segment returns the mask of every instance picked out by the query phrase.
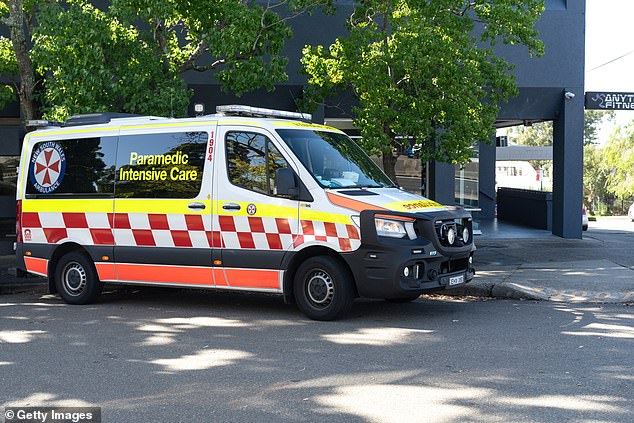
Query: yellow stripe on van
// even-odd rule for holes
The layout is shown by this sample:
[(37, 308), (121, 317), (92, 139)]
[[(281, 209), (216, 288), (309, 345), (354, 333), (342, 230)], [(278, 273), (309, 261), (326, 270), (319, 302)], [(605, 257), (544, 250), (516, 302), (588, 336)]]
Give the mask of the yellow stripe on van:
[[(126, 199), (116, 198), (116, 212), (121, 213), (141, 213), (164, 214), (210, 214), (212, 202), (209, 200), (185, 199)], [(193, 202), (205, 204), (205, 209), (191, 209), (187, 206)]]
[[(210, 214), (217, 210), (220, 215), (243, 216), (248, 216), (247, 209), (248, 204), (256, 204), (256, 212), (253, 217), (298, 219), (298, 208), (292, 207), (278, 206), (245, 202), (199, 200), (195, 199), (123, 199), (119, 198), (115, 200), (111, 199), (31, 199), (23, 200), (22, 207), (24, 212), (56, 213), (111, 213), (115, 211), (119, 213), (168, 214)], [(337, 223), (350, 224), (351, 220), (348, 215), (311, 210), (301, 209), (299, 213), (300, 219)], [(224, 211), (221, 206), (225, 203), (240, 203), (241, 209), (234, 212)], [(187, 206), (194, 201), (205, 204), (205, 209), (191, 209)], [(116, 200), (116, 211), (113, 207)]]
[(19, 170), (20, 174), (16, 184), (17, 199), (22, 199), (22, 194), (24, 189), (23, 182), (26, 182), (26, 176), (25, 172), (26, 172), (29, 166), (28, 161), (29, 147), (30, 143), (31, 133), (30, 133), (25, 136), (22, 148), (22, 154), (19, 165)]
[(306, 210), (302, 209), (300, 215), (300, 219), (305, 220), (319, 221), (326, 222), (347, 224), (351, 224), (351, 219), (349, 215), (340, 214), (324, 212), (312, 210)]
[(336, 128), (324, 125), (310, 123), (298, 121), (285, 121), (279, 120), (281, 121), (274, 121), (272, 122), (274, 126), (283, 127), (299, 127), (317, 129), (325, 129), (331, 131), (337, 131), (335, 132), (343, 133), (342, 131)]
[(418, 200), (402, 202), (396, 202), (381, 204), (381, 208), (382, 207), (395, 211), (407, 212), (414, 211), (432, 209), (445, 208), (444, 206), (434, 201), (425, 199), (427, 200)]
[(47, 131), (39, 133), (37, 132), (30, 133), (32, 137), (46, 137), (54, 135), (64, 135), (81, 133), (102, 132), (113, 131), (117, 131), (120, 129), (117, 127), (105, 127), (101, 128), (69, 129), (49, 132)]
[[(115, 211), (119, 213), (145, 213), (168, 214), (196, 214), (211, 213), (211, 201), (207, 200), (185, 199), (122, 199), (118, 198), (116, 201), (116, 210), (113, 209), (114, 199), (34, 199), (24, 200), (22, 207), (25, 212), (64, 212), (68, 213), (72, 212), (97, 213), (111, 213)], [(197, 202), (205, 204), (205, 209), (189, 209), (188, 205), (192, 202)]]
[(83, 212), (90, 213), (113, 213), (113, 199), (108, 199), (24, 199), (22, 203), (22, 210), (25, 212), (75, 212), (79, 213)]
[[(217, 210), (220, 215), (237, 216), (248, 216), (274, 218), (276, 217), (283, 218), (297, 219), (298, 213), (297, 207), (277, 206), (263, 203), (243, 202), (228, 200), (220, 200), (218, 201), (214, 201), (214, 210)], [(222, 209), (222, 205), (228, 203), (240, 205), (240, 210), (231, 211)], [(250, 204), (256, 205), (256, 212), (253, 216), (247, 213), (247, 209)]]
[[(214, 206), (220, 215), (237, 216), (248, 216), (270, 218), (282, 218), (297, 219), (298, 215), (298, 209), (294, 207), (278, 206), (267, 204), (244, 202), (240, 202), (227, 200), (221, 201), (214, 201)], [(301, 208), (299, 217), (303, 220), (310, 220), (336, 223), (351, 224), (350, 216), (346, 215), (305, 209)], [(231, 211), (223, 210), (221, 206), (225, 203), (232, 203), (241, 205), (240, 210)], [(252, 215), (247, 214), (247, 208), (250, 203), (256, 205), (256, 213)]]

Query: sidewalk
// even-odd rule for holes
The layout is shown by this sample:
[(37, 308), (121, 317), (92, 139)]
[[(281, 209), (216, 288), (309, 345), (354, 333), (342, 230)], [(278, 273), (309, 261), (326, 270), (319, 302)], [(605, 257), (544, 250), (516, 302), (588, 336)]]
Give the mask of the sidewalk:
[(634, 223), (622, 219), (610, 227), (591, 221), (590, 230), (584, 233), (582, 240), (569, 240), (547, 235), (536, 239), (476, 238), (477, 251), (474, 260), (477, 274), (473, 281), (463, 288), (446, 292), (450, 295), (468, 295), (501, 298), (525, 299), (588, 303), (634, 303)]
[[(607, 227), (592, 221), (590, 229), (581, 240), (562, 239), (546, 233), (538, 233), (539, 237), (526, 238), (476, 237), (477, 249), (474, 262), (477, 277), (463, 288), (440, 292), (444, 295), (471, 296), (591, 303), (634, 303), (634, 223), (624, 220)], [(35, 290), (47, 293), (46, 279), (37, 277), (22, 277), (15, 275), (15, 256), (0, 256), (0, 295)]]

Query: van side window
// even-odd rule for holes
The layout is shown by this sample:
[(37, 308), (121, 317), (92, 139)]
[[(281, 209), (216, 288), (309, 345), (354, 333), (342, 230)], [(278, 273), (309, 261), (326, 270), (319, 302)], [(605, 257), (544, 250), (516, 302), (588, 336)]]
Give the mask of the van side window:
[(79, 197), (86, 196), (111, 196), (114, 191), (114, 174), (117, 137), (102, 137), (98, 138), (66, 139), (40, 142), (34, 145), (29, 162), (29, 175), (25, 193), (30, 196), (67, 194)]
[(261, 134), (244, 132), (229, 132), (226, 136), (226, 149), (228, 177), (231, 183), (236, 186), (267, 195), (275, 195), (275, 171), (280, 168), (289, 167), (288, 163), (274, 144), (265, 136)]
[(194, 198), (199, 194), (201, 186), (204, 167), (205, 154), (208, 136), (207, 132), (178, 132), (176, 133), (164, 133), (120, 136), (117, 154), (116, 183), (116, 190), (115, 197), (120, 198)]

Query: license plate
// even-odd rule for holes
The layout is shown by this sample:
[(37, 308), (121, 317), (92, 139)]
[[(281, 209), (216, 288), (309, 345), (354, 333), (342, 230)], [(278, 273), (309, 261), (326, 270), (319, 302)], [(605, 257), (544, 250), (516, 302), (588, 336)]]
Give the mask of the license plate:
[(458, 285), (464, 283), (464, 275), (458, 275), (460, 276), (450, 277), (449, 280), (448, 285), (451, 286)]

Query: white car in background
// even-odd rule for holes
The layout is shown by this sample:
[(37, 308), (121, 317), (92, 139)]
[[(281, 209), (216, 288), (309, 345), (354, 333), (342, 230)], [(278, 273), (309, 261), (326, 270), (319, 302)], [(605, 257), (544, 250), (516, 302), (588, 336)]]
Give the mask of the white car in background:
[(630, 206), (628, 212), (628, 216), (633, 223), (634, 221), (634, 203), (631, 205)]
[(585, 208), (582, 208), (582, 230), (587, 232), (589, 224), (589, 220), (587, 214), (587, 212)]

